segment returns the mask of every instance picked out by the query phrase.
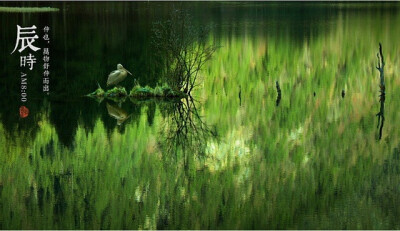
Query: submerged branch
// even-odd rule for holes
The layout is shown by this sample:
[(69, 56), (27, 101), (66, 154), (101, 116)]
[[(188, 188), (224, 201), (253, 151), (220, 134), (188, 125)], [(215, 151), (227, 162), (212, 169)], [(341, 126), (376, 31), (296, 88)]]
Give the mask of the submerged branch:
[(276, 106), (280, 106), (279, 105), (281, 98), (281, 89), (278, 81), (276, 81), (276, 87), (278, 95), (277, 96), (276, 102)]
[(377, 128), (379, 128), (379, 139), (383, 138), (382, 137), (382, 132), (385, 119), (384, 114), (385, 93), (385, 89), (384, 72), (384, 67), (385, 65), (384, 58), (382, 50), (382, 46), (380, 42), (379, 44), (379, 53), (377, 53), (378, 63), (377, 68), (380, 74), (380, 86), (379, 84), (380, 90), (380, 110), (376, 115), (378, 118), (378, 123)]
[(381, 92), (383, 91), (384, 93), (385, 89), (384, 74), (384, 67), (385, 65), (384, 58), (382, 50), (382, 46), (380, 42), (379, 45), (379, 53), (377, 53), (378, 63), (377, 67), (376, 67), (380, 73), (380, 84)]

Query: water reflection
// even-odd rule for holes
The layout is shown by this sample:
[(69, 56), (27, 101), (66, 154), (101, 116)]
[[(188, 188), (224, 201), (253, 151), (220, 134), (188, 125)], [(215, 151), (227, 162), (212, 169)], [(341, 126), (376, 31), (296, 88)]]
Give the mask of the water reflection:
[[(162, 71), (154, 67), (161, 57), (155, 57), (148, 39), (153, 21), (160, 20), (178, 3), (62, 3), (54, 2), (62, 9), (59, 14), (20, 15), (0, 14), (2, 27), (0, 52), (3, 63), (0, 93), (0, 161), (0, 227), (10, 229), (303, 229), (395, 229), (400, 227), (399, 174), (400, 145), (398, 115), (400, 92), (398, 57), (400, 46), (394, 42), (400, 34), (398, 4), (358, 5), (278, 5), (274, 3), (203, 3), (185, 4), (199, 25), (214, 22), (217, 26), (210, 35), (222, 46), (201, 73), (201, 86), (192, 94), (196, 100), (167, 101), (127, 99), (122, 102), (97, 102), (80, 96), (88, 93), (99, 82), (105, 82), (108, 73), (117, 60), (126, 60), (126, 65), (134, 68), (141, 83), (155, 86)], [(41, 73), (33, 73), (29, 85), (29, 117), (19, 119), (18, 110), (20, 105), (17, 93), (21, 83), (15, 76), (19, 60), (8, 57), (15, 41), (15, 24), (20, 23), (39, 23), (44, 21), (52, 23), (54, 81), (51, 86), (55, 94), (44, 101), (41, 92)], [(381, 109), (385, 122), (385, 133), (391, 136), (383, 142), (376, 142), (375, 114), (370, 110), (376, 103), (376, 69), (372, 67), (376, 60), (376, 43), (380, 40), (384, 41), (388, 66), (385, 70), (388, 94), (381, 101)], [(284, 96), (278, 100), (275, 80), (280, 83)], [(124, 85), (133, 86), (133, 80), (126, 78)], [(342, 89), (346, 90), (345, 98), (339, 97)], [(118, 126), (118, 119), (130, 116)], [(379, 126), (383, 127), (382, 118), (378, 117)]]
[(276, 99), (276, 106), (279, 106), (279, 104), (281, 100), (281, 90), (279, 84), (279, 83), (280, 82), (276, 81), (277, 98)]
[(379, 113), (377, 113), (378, 120), (378, 124), (377, 127), (379, 130), (379, 139), (383, 138), (382, 137), (382, 132), (384, 124), (385, 117), (384, 116), (385, 97), (385, 92), (381, 92), (380, 97), (380, 101), (379, 99), (380, 105), (380, 109)]
[[(216, 132), (207, 124), (202, 119), (197, 109), (196, 102), (192, 97), (188, 97), (174, 103), (164, 104), (161, 111), (164, 115), (164, 125), (160, 131), (163, 142), (160, 142), (160, 145), (167, 155), (172, 155), (175, 159), (177, 156), (178, 150), (183, 150), (185, 156), (196, 154), (199, 159), (203, 155), (206, 148), (207, 142), (217, 138)], [(184, 167), (188, 167), (186, 163)]]
[(379, 141), (382, 137), (382, 131), (384, 124), (385, 119), (384, 115), (385, 95), (386, 94), (385, 90), (386, 86), (385, 87), (384, 71), (385, 63), (383, 54), (382, 49), (382, 45), (383, 44), (379, 43), (379, 52), (377, 53), (378, 63), (377, 67), (376, 67), (379, 72), (380, 76), (380, 86), (379, 84), (380, 90), (380, 110), (377, 114), (378, 119), (378, 123), (377, 128), (379, 128)]
[(117, 120), (117, 125), (120, 125), (126, 121), (130, 116), (127, 112), (120, 107), (116, 105), (112, 105), (112, 104), (107, 102), (106, 105), (108, 113), (111, 117)]

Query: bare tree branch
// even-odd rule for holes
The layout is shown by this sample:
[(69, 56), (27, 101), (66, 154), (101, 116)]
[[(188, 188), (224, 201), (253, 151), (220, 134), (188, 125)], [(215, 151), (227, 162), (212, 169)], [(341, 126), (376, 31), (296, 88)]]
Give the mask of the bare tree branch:
[(164, 81), (176, 90), (182, 91), (190, 95), (190, 93), (196, 85), (198, 73), (206, 62), (211, 58), (217, 47), (214, 44), (207, 41), (209, 32), (211, 28), (210, 26), (204, 27), (193, 26), (189, 14), (183, 11), (176, 10), (170, 15), (170, 19), (163, 22), (158, 22), (153, 25), (153, 43), (155, 46), (157, 51), (165, 58), (163, 67), (165, 71)]

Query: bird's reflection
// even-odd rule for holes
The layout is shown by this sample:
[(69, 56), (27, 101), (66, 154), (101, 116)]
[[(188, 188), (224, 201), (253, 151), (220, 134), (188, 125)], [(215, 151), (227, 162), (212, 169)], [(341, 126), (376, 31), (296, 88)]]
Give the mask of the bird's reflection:
[(108, 113), (111, 117), (117, 120), (117, 125), (120, 125), (124, 123), (130, 116), (127, 112), (120, 107), (107, 102), (106, 105)]

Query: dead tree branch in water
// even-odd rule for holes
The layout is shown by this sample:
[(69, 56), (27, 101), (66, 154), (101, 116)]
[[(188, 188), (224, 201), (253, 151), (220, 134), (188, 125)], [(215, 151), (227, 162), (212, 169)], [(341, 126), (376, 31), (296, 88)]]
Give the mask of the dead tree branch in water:
[(384, 58), (382, 50), (382, 46), (380, 42), (379, 44), (379, 53), (377, 53), (378, 63), (378, 65), (376, 67), (378, 70), (380, 74), (380, 111), (376, 115), (378, 118), (378, 124), (377, 128), (379, 128), (379, 138), (380, 140), (382, 136), (382, 132), (385, 118), (384, 117), (384, 110), (385, 94), (385, 90), (384, 71), (384, 67), (385, 65)]
[(239, 100), (239, 104), (241, 107), (241, 85), (239, 85), (239, 95), (238, 93)]
[(385, 64), (382, 50), (382, 46), (380, 42), (379, 45), (379, 53), (377, 53), (378, 63), (377, 67), (376, 67), (380, 73), (380, 88), (381, 93), (384, 92), (385, 92), (384, 72), (384, 68)]
[(276, 102), (276, 106), (278, 106), (280, 102), (281, 98), (281, 89), (279, 85), (279, 83), (280, 82), (276, 81), (276, 87), (278, 95), (277, 96)]

